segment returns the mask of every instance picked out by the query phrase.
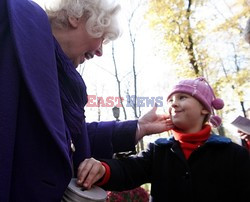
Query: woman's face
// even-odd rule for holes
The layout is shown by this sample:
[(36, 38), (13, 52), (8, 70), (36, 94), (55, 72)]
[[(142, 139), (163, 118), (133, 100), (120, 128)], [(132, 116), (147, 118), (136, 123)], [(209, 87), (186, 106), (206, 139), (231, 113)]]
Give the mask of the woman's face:
[(197, 100), (193, 97), (187, 94), (183, 93), (174, 93), (168, 100), (169, 113), (172, 121), (175, 126), (179, 129), (186, 133), (191, 133), (198, 132), (202, 128), (204, 120), (206, 114), (208, 114), (208, 111), (204, 109), (203, 105)]
[(70, 37), (71, 37), (69, 45), (67, 47), (67, 53), (66, 53), (70, 59), (71, 59), (75, 66), (76, 67), (80, 64), (81, 64), (86, 60), (93, 58), (95, 55), (100, 56), (102, 56), (102, 49), (103, 37), (98, 38), (94, 38), (87, 33), (85, 26), (85, 22), (82, 18), (76, 19), (78, 18), (71, 18), (69, 20), (71, 27), (71, 33)]

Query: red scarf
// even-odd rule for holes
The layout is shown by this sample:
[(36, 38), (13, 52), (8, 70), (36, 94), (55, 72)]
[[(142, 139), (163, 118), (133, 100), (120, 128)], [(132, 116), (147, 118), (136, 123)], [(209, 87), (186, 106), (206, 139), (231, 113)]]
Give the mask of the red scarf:
[(199, 147), (204, 144), (205, 141), (209, 138), (211, 130), (211, 126), (209, 125), (205, 125), (203, 128), (203, 129), (196, 133), (182, 133), (182, 132), (175, 129), (174, 128), (173, 133), (175, 140), (179, 141), (180, 145), (182, 149), (186, 159), (188, 159), (192, 152)]

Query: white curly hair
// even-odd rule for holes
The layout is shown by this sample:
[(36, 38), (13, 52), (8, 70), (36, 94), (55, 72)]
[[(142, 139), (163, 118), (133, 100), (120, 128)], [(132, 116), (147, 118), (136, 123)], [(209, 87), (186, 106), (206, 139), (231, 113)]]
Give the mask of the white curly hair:
[(61, 28), (66, 28), (69, 24), (68, 17), (74, 17), (79, 18), (84, 17), (86, 20), (86, 29), (90, 36), (95, 38), (104, 37), (104, 43), (114, 40), (119, 37), (121, 32), (119, 27), (117, 15), (120, 10), (120, 5), (116, 3), (118, 1), (112, 0), (68, 0), (52, 0), (53, 4), (45, 4), (45, 10), (47, 14), (50, 21), (52, 27)]

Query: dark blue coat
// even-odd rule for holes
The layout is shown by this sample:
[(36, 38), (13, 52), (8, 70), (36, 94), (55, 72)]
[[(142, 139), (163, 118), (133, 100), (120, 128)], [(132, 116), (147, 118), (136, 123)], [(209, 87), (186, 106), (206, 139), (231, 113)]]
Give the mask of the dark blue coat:
[(250, 185), (250, 160), (248, 151), (244, 148), (232, 142), (227, 138), (216, 135), (212, 135), (205, 143), (191, 154), (188, 160), (186, 160), (178, 142), (173, 139), (158, 139), (155, 143), (151, 143), (148, 149), (137, 156), (119, 160), (114, 159), (110, 160), (104, 160), (110, 165), (111, 171), (111, 175), (109, 183), (104, 187), (109, 190), (125, 190), (134, 188), (145, 183), (151, 183), (151, 194), (153, 202), (227, 202), (231, 201), (244, 202), (249, 201)]
[[(43, 10), (36, 4), (27, 0), (0, 0), (0, 42), (0, 202), (16, 201), (21, 202), (59, 202), (72, 176), (70, 141), (65, 134), (66, 127), (64, 121), (59, 91), (53, 38), (49, 22), (47, 16)], [(81, 136), (75, 141), (76, 151), (73, 155), (74, 165), (74, 170), (84, 158), (92, 156), (110, 158), (114, 152), (118, 151), (133, 150), (135, 142), (134, 137), (137, 121), (119, 122), (106, 122), (87, 124), (83, 123), (83, 131)]]

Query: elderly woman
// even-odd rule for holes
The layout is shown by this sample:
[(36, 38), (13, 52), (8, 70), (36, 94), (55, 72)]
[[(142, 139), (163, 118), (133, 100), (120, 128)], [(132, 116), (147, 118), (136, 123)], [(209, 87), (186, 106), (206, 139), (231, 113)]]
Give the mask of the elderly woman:
[(102, 43), (116, 39), (119, 35), (116, 17), (119, 6), (106, 0), (66, 0), (54, 1), (55, 5), (46, 8), (46, 12), (34, 2), (27, 0), (0, 0), (0, 7), (0, 44), (0, 126), (0, 202), (25, 202), (29, 201), (36, 202), (52, 202), (61, 201), (62, 196), (71, 178), (76, 172), (79, 165), (84, 159), (92, 156), (98, 158), (111, 158), (114, 152), (133, 150), (137, 141), (145, 135), (160, 132), (167, 130), (167, 117), (158, 115), (152, 110), (138, 121), (85, 123), (84, 108), (87, 101), (86, 87), (83, 80), (76, 70), (76, 67), (87, 59), (102, 55)]

